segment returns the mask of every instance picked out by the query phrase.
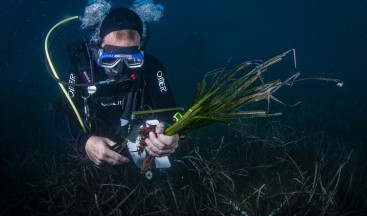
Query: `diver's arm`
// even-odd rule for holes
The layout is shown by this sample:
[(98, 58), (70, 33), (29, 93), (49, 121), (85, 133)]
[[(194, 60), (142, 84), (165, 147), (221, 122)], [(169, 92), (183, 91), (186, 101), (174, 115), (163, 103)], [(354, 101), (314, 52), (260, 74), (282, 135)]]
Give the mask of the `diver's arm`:
[[(176, 105), (172, 91), (170, 86), (165, 68), (159, 60), (151, 56), (147, 56), (149, 57), (148, 70), (145, 75), (147, 82), (147, 88), (145, 89), (145, 93), (147, 100), (148, 104), (154, 109), (174, 108)], [(166, 123), (171, 124), (173, 123), (173, 116), (175, 112), (163, 112), (157, 114), (159, 120)]]
[(129, 162), (129, 159), (119, 154), (112, 150), (112, 148), (116, 143), (108, 138), (94, 135), (92, 133), (83, 131), (80, 125), (78, 125), (76, 119), (74, 118), (75, 114), (69, 107), (70, 106), (64, 97), (60, 101), (57, 111), (54, 116), (54, 122), (57, 133), (61, 139), (70, 143), (78, 153), (89, 158), (94, 164), (99, 165), (104, 162), (113, 165)]
[[(150, 71), (146, 74), (147, 78), (147, 87), (145, 93), (149, 102), (153, 109), (157, 109), (172, 108), (176, 107), (175, 101), (169, 84), (166, 72), (163, 66), (158, 59), (154, 58), (150, 59), (149, 70)], [(170, 136), (165, 135), (164, 132), (165, 124), (163, 123), (173, 124), (173, 116), (174, 112), (163, 112), (156, 115), (160, 122), (165, 122), (159, 124), (156, 128), (155, 133), (151, 132), (149, 133), (149, 137), (145, 141), (147, 145), (146, 149), (149, 154), (153, 156), (165, 156), (173, 153), (177, 149), (178, 145), (179, 135), (177, 134)]]
[(105, 137), (96, 136), (91, 133), (85, 132), (73, 121), (64, 114), (58, 111), (55, 115), (55, 125), (57, 133), (61, 139), (70, 143), (71, 143), (78, 153), (88, 157), (94, 164), (99, 165), (104, 162), (113, 165), (129, 162), (129, 159), (119, 154), (112, 150), (112, 147), (117, 143)]

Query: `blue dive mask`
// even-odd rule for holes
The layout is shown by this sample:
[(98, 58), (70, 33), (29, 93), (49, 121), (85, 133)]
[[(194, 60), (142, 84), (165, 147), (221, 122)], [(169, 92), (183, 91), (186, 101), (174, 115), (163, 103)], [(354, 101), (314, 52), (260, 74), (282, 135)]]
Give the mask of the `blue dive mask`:
[(116, 67), (119, 63), (123, 62), (127, 67), (131, 69), (135, 68), (139, 68), (143, 66), (144, 60), (144, 55), (143, 51), (140, 51), (138, 46), (130, 47), (121, 47), (109, 45), (106, 45), (105, 47), (99, 50), (98, 58), (97, 63), (100, 66), (106, 68), (112, 68)]

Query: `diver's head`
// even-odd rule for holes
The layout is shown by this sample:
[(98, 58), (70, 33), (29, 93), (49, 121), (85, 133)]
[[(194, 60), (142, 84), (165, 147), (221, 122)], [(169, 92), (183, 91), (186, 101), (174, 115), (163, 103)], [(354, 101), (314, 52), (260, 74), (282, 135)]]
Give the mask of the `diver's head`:
[(105, 68), (106, 72), (110, 75), (132, 71), (137, 68), (139, 68), (143, 65), (144, 59), (144, 54), (140, 49), (141, 40), (143, 29), (142, 21), (138, 15), (130, 9), (124, 8), (117, 8), (110, 12), (103, 21), (100, 30), (100, 35), (101, 41), (99, 53), (97, 61), (98, 65)]
[(111, 32), (121, 30), (132, 30), (137, 31), (141, 38), (143, 31), (143, 26), (142, 21), (138, 15), (133, 11), (129, 9), (125, 8), (117, 8), (112, 10), (111, 10), (104, 19), (100, 27), (100, 38), (103, 39)]

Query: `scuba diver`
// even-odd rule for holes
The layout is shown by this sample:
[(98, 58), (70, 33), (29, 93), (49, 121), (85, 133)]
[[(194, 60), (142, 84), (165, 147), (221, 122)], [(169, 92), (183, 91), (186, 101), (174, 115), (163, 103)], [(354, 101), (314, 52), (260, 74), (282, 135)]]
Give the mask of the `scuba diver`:
[[(158, 168), (171, 166), (167, 156), (174, 152), (178, 146), (179, 135), (168, 136), (164, 135), (164, 129), (168, 124), (172, 124), (176, 108), (175, 102), (164, 67), (158, 59), (144, 52), (142, 46), (143, 23), (138, 14), (128, 8), (117, 8), (109, 11), (99, 27), (100, 42), (96, 43), (89, 42), (83, 39), (68, 45), (68, 51), (71, 61), (71, 72), (68, 77), (68, 83), (62, 83), (66, 87), (58, 105), (55, 116), (55, 124), (56, 130), (61, 139), (71, 142), (79, 154), (86, 156), (96, 165), (107, 164), (115, 165), (129, 162), (132, 158), (136, 166), (140, 165), (145, 156), (136, 153), (136, 147), (139, 141), (138, 132), (140, 126), (145, 125), (157, 124), (155, 133), (151, 132), (145, 141), (147, 145), (145, 149), (148, 154), (155, 156), (157, 160), (164, 159), (154, 166)], [(150, 115), (139, 115), (138, 112), (146, 112)]]

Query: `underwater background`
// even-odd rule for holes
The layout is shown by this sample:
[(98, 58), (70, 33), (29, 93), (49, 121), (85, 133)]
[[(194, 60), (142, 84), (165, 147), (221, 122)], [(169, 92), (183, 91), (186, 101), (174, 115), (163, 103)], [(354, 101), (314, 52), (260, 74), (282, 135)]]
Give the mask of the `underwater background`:
[[(127, 191), (112, 192), (99, 187), (98, 192), (92, 193), (91, 200), (66, 195), (79, 190), (72, 182), (83, 181), (72, 177), (81, 172), (62, 167), (73, 152), (66, 144), (61, 142), (53, 130), (52, 106), (61, 94), (57, 83), (47, 74), (43, 40), (52, 25), (67, 17), (81, 15), (88, 1), (35, 1), (36, 0), (0, 1), (1, 40), (0, 40), (1, 122), (2, 124), (0, 133), (0, 215), (62, 215), (88, 214), (91, 209), (96, 210), (90, 214), (124, 215), (124, 211), (133, 214), (152, 214), (170, 215), (364, 215), (367, 203), (367, 0), (346, 1), (291, 1), (291, 0), (267, 1), (201, 0), (201, 1), (159, 1), (166, 9), (161, 21), (152, 24), (146, 52), (154, 55), (165, 65), (177, 104), (186, 108), (190, 105), (198, 83), (205, 73), (224, 66), (230, 68), (248, 60), (266, 60), (290, 49), (296, 48), (297, 68), (295, 69), (291, 57), (269, 69), (266, 79), (286, 78), (299, 71), (302, 77), (332, 77), (344, 81), (341, 89), (331, 82), (306, 81), (284, 88), (275, 95), (286, 104), (303, 102), (293, 108), (274, 102), (269, 105), (272, 112), (282, 112), (284, 115), (267, 119), (244, 119), (240, 125), (215, 125), (190, 135), (173, 157), (184, 157), (198, 149), (207, 162), (213, 157), (218, 163), (211, 169), (216, 170), (215, 177), (223, 170), (240, 169), (246, 174), (230, 176), (234, 183), (227, 186), (233, 189), (230, 196), (223, 192), (232, 190), (218, 187), (209, 187), (207, 194), (197, 194), (192, 198), (204, 197), (210, 200), (201, 208), (188, 208), (193, 204), (184, 199), (186, 203), (180, 202), (180, 197), (191, 196), (182, 189), (186, 184), (193, 188), (203, 188), (190, 179), (181, 186), (175, 172), (164, 175), (179, 188), (172, 205), (168, 202), (160, 209), (161, 200), (140, 206), (132, 201), (117, 205), (122, 202), (116, 198), (116, 204), (96, 208), (93, 194), (113, 193), (115, 196), (126, 197)], [(67, 71), (69, 64), (66, 53), (67, 41), (75, 40), (77, 28), (61, 33), (55, 41), (54, 60), (60, 71)], [(130, 6), (133, 1), (112, 1), (112, 6)], [(218, 158), (211, 155), (213, 150), (220, 149), (223, 142), (226, 147)], [(313, 192), (312, 195), (294, 197), (294, 191)], [(213, 203), (209, 197), (220, 190), (216, 198), (217, 205), (210, 206), (208, 203)], [(46, 194), (64, 194), (64, 200), (56, 195), (49, 199)], [(162, 192), (161, 197), (170, 197), (174, 190), (171, 186), (168, 195)], [(77, 212), (78, 206), (89, 208), (84, 211)], [(73, 188), (74, 191), (64, 192), (62, 188)], [(202, 175), (194, 175), (193, 179), (201, 179)], [(273, 190), (285, 187), (283, 192)], [(188, 170), (193, 163), (185, 164)], [(96, 186), (104, 180), (96, 180)], [(133, 204), (140, 207), (130, 208)], [(208, 185), (205, 179), (201, 183)], [(145, 191), (148, 194), (152, 193), (147, 189)]]

